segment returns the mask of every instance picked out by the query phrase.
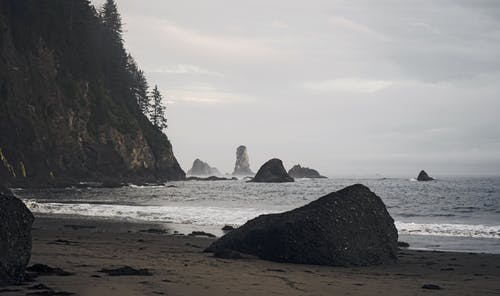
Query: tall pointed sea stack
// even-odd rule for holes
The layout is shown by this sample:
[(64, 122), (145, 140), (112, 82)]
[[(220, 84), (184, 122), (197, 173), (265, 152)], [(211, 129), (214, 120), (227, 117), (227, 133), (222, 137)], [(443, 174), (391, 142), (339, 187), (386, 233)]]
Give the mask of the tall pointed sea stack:
[(233, 174), (234, 175), (239, 176), (243, 176), (254, 175), (250, 168), (249, 159), (246, 146), (241, 145), (237, 148), (236, 155), (236, 159), (235, 168)]

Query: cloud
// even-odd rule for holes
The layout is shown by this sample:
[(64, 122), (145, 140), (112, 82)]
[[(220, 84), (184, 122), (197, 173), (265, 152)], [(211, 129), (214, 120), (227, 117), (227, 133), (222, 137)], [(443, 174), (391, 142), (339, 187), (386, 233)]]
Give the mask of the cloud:
[(178, 74), (204, 75), (209, 75), (222, 76), (224, 75), (218, 72), (208, 70), (195, 65), (183, 64), (177, 64), (177, 65), (170, 67), (157, 68), (150, 71), (149, 72), (155, 73)]
[(210, 85), (187, 85), (183, 87), (173, 88), (169, 89), (167, 96), (169, 101), (180, 103), (182, 102), (189, 103), (218, 104), (223, 104), (246, 103), (255, 101), (256, 99), (248, 95), (219, 89)]
[(274, 20), (273, 22), (272, 20), (271, 26), (275, 28), (281, 29), (285, 29), (289, 28), (289, 27), (288, 23), (282, 20)]
[(415, 23), (411, 23), (408, 25), (418, 28), (420, 28), (427, 31), (440, 36), (441, 32), (430, 25), (430, 24), (422, 22), (413, 22)]
[(336, 29), (344, 29), (350, 33), (354, 33), (374, 38), (379, 40), (388, 42), (390, 39), (389, 37), (376, 31), (369, 27), (344, 17), (336, 16), (329, 20), (331, 25)]
[(194, 47), (198, 48), (200, 51), (207, 50), (225, 54), (252, 55), (262, 56), (275, 54), (277, 53), (268, 45), (264, 44), (263, 40), (252, 38), (248, 38), (229, 36), (220, 36), (212, 35), (185, 28), (178, 25), (168, 23), (163, 25), (162, 28), (163, 33), (171, 36), (181, 42), (187, 43)]
[(394, 83), (390, 81), (380, 80), (374, 80), (354, 78), (341, 78), (343, 79), (325, 80), (323, 81), (307, 82), (303, 84), (303, 87), (308, 90), (315, 93), (345, 92), (358, 93), (372, 93), (377, 92), (383, 90), (387, 88)]

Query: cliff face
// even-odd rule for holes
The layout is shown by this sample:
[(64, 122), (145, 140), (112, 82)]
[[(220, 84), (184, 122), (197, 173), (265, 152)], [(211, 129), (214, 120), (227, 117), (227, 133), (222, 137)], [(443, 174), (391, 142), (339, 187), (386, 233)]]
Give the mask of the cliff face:
[(143, 181), (184, 179), (185, 175), (174, 156), (171, 145), (166, 135), (152, 125), (141, 112), (131, 91), (131, 82), (125, 66), (125, 52), (120, 44), (111, 41), (88, 1), (82, 0), (4, 0), (0, 2), (0, 179), (12, 184), (46, 184), (69, 183), (79, 181)]

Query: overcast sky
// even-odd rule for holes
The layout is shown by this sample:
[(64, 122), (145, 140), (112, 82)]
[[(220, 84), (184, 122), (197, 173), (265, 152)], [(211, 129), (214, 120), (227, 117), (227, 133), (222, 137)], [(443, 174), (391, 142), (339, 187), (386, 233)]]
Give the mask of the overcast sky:
[(246, 1), (224, 0), (197, 1), (149, 0), (117, 0), (124, 24), (126, 46), (147, 74), (151, 85), (158, 84), (168, 103), (169, 136), (180, 164), (186, 172), (197, 157), (226, 172), (233, 172), (236, 146), (243, 144), (248, 147), (253, 171), (271, 157), (280, 157), (288, 168), (297, 163), (314, 168), (329, 176), (354, 175), (415, 176), (420, 169), (426, 169), (431, 175), (454, 174), (500, 174), (500, 1), (342, 1), (334, 0), (286, 1), (260, 0)]

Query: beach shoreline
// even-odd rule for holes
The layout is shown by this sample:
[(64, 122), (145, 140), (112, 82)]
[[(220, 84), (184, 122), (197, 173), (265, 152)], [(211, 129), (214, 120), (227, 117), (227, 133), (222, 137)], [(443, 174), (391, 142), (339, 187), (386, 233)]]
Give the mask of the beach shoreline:
[[(442, 295), (492, 295), (500, 293), (500, 255), (410, 250), (400, 250), (397, 264), (368, 267), (335, 267), (278, 263), (255, 259), (231, 260), (214, 258), (210, 253), (203, 253), (203, 249), (213, 242), (214, 238), (167, 234), (162, 232), (152, 223), (136, 223), (70, 218), (49, 218), (37, 217), (33, 229), (33, 249), (30, 265), (37, 263), (59, 268), (73, 274), (68, 276), (39, 276), (32, 282), (19, 286), (9, 287), (1, 295), (25, 295), (36, 290), (28, 289), (40, 283), (57, 292), (72, 292), (79, 295), (288, 295), (371, 295), (382, 293), (389, 295), (428, 295), (433, 292)], [(98, 271), (128, 266), (138, 269), (147, 269), (152, 276), (110, 276)], [(436, 291), (421, 288), (429, 284), (438, 285), (442, 290)]]

